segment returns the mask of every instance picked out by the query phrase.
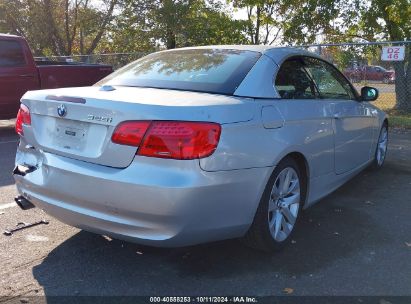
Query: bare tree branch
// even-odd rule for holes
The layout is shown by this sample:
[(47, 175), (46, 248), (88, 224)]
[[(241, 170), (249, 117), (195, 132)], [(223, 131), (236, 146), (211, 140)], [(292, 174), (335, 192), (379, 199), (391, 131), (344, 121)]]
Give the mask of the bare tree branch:
[(111, 0), (109, 8), (105, 15), (101, 24), (100, 25), (100, 29), (93, 40), (90, 46), (87, 50), (86, 52), (87, 54), (91, 54), (95, 49), (100, 41), (106, 29), (108, 24), (112, 19), (114, 9), (118, 2), (118, 0)]
[(47, 23), (48, 27), (50, 30), (49, 32), (51, 37), (52, 45), (53, 46), (56, 53), (56, 54), (61, 55), (67, 55), (67, 53), (62, 39), (60, 36), (58, 31), (54, 20), (53, 15), (52, 5), (50, 0), (43, 0), (44, 8), (46, 15), (50, 16), (51, 17), (44, 21)]
[(280, 35), (281, 29), (282, 28), (278, 28), (278, 29), (274, 37), (269, 44), (270, 45), (272, 45), (278, 37), (279, 33)]

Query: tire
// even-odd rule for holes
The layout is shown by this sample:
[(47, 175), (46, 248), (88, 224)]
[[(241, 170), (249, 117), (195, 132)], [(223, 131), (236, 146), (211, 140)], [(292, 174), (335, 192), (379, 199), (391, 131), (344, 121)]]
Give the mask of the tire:
[[(273, 172), (267, 184), (254, 217), (253, 223), (243, 239), (245, 244), (253, 248), (268, 252), (277, 251), (281, 249), (289, 243), (297, 225), (303, 204), (305, 200), (306, 186), (305, 176), (303, 177), (297, 163), (294, 159), (287, 157), (282, 160), (277, 166)], [(286, 185), (289, 177), (289, 182), (287, 187), (287, 191), (282, 191), (280, 185)]]
[(378, 139), (375, 153), (374, 155), (374, 159), (372, 163), (371, 168), (376, 170), (380, 169), (383, 165), (384, 164), (387, 152), (388, 142), (388, 126), (387, 122), (384, 122), (381, 128)]
[(384, 83), (382, 84), (389, 84), (390, 83), (390, 79), (388, 77), (384, 77), (382, 82)]

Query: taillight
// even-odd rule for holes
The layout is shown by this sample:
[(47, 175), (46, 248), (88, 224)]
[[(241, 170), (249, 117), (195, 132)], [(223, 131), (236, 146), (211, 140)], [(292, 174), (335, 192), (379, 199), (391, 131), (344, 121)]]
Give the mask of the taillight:
[(16, 132), (20, 135), (23, 136), (24, 134), (23, 128), (23, 124), (27, 125), (31, 125), (31, 117), (30, 112), (28, 107), (23, 104), (21, 104), (17, 116), (15, 127)]
[(170, 121), (157, 121), (147, 122), (138, 121), (134, 122), (124, 122), (117, 127), (112, 137), (112, 141), (116, 143), (135, 146), (139, 146), (137, 153), (139, 155), (151, 157), (179, 159), (184, 160), (202, 158), (209, 156), (214, 152), (218, 144), (221, 132), (221, 127), (218, 123), (200, 122)]
[(185, 159), (191, 159), (207, 157), (213, 153), (217, 146), (221, 131), (221, 126), (215, 123), (201, 122), (186, 122), (164, 121), (153, 121), (146, 134), (137, 154), (139, 155), (164, 158)]
[(135, 146), (139, 146), (150, 124), (150, 121), (126, 121), (117, 126), (112, 136), (112, 142), (123, 145)]

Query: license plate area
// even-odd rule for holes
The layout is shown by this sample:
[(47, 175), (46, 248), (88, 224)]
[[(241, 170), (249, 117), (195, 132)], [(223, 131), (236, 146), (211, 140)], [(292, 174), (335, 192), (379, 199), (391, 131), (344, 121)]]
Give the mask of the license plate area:
[(67, 120), (60, 120), (56, 122), (55, 129), (54, 144), (58, 147), (65, 150), (72, 151), (82, 151), (85, 149), (87, 141), (89, 127), (89, 123)]

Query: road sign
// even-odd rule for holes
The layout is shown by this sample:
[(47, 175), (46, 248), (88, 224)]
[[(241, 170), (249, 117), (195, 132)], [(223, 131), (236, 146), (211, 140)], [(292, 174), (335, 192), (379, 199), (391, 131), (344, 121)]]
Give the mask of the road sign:
[(405, 57), (405, 46), (388, 46), (382, 48), (381, 60), (384, 61), (403, 61)]

